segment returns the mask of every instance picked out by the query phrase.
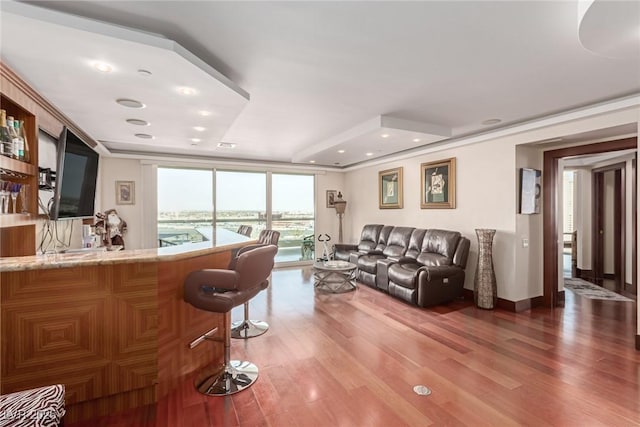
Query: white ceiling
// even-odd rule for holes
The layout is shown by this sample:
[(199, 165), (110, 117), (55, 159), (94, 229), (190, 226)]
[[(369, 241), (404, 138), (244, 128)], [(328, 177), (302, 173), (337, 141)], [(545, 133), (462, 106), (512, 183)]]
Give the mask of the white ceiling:
[[(578, 1), (350, 2), (79, 1), (23, 2), (162, 35), (170, 40), (146, 34), (139, 35), (120, 29), (115, 37), (100, 24), (57, 18), (62, 25), (41, 22), (56, 20), (39, 10), (38, 20), (27, 23), (11, 11), (28, 6), (2, 0), (2, 59), (110, 151), (163, 152), (266, 161), (293, 162), (346, 166), (429, 143), (457, 138), (640, 92), (640, 30), (632, 34), (623, 57), (611, 58), (579, 41)], [(623, 2), (626, 10), (605, 21), (604, 28), (617, 28), (618, 15), (640, 29), (640, 2)], [(115, 98), (138, 98), (148, 106), (135, 115), (114, 103)], [(140, 128), (123, 122), (127, 118), (141, 118), (152, 123), (141, 131), (156, 136), (152, 141), (132, 137)], [(94, 58), (112, 62), (114, 73), (99, 74), (86, 65)], [(199, 95), (188, 99), (174, 92), (179, 85), (198, 88)], [(603, 32), (603, 24), (580, 29), (593, 47), (594, 32)], [(205, 126), (200, 143), (193, 146), (194, 126)], [(217, 148), (219, 141), (237, 143), (234, 149)], [(216, 112), (207, 118), (196, 114), (204, 108)], [(154, 72), (149, 78), (136, 74), (139, 68)], [(385, 127), (385, 119), (408, 126)], [(500, 124), (482, 125), (487, 119), (501, 119)]]

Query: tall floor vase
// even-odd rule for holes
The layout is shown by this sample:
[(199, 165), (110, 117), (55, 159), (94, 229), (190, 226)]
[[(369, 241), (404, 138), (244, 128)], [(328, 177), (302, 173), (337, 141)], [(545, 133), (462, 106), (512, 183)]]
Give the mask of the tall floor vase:
[(477, 307), (485, 309), (492, 309), (496, 307), (497, 303), (497, 286), (492, 257), (492, 244), (496, 229), (475, 229), (478, 241), (478, 260), (476, 268), (474, 283), (474, 300)]

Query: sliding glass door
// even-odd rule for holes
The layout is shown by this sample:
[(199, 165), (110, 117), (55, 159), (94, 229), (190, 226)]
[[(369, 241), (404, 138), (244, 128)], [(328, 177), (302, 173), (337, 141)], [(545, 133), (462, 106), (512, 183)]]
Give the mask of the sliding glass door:
[(165, 246), (209, 240), (214, 227), (236, 232), (241, 225), (252, 227), (251, 237), (256, 240), (263, 229), (274, 229), (281, 233), (276, 262), (294, 262), (314, 259), (315, 183), (315, 175), (244, 171), (168, 168), (158, 167), (158, 246)]
[(271, 182), (272, 196), (272, 229), (279, 231), (281, 234), (276, 262), (286, 262), (313, 259), (314, 226), (315, 212), (314, 179), (314, 175), (305, 175), (273, 173)]

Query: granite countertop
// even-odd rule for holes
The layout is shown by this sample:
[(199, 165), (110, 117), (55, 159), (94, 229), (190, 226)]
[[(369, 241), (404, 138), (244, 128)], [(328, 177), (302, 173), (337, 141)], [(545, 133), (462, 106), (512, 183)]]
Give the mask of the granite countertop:
[(220, 244), (215, 244), (211, 241), (187, 244), (151, 249), (146, 249), (111, 251), (82, 251), (66, 253), (49, 253), (42, 255), (0, 258), (0, 272), (34, 270), (56, 268), (64, 268), (88, 265), (99, 265), (144, 262), (172, 261), (191, 258), (238, 248), (256, 242), (247, 238), (235, 238)]

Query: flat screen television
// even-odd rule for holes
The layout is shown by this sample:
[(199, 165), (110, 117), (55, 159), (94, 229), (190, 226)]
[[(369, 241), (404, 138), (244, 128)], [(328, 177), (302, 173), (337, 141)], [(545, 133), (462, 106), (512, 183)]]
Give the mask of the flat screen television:
[(86, 144), (68, 128), (64, 127), (58, 139), (57, 147), (56, 176), (56, 183), (53, 202), (48, 216), (53, 220), (94, 217), (94, 211), (99, 155)]

